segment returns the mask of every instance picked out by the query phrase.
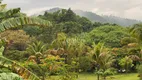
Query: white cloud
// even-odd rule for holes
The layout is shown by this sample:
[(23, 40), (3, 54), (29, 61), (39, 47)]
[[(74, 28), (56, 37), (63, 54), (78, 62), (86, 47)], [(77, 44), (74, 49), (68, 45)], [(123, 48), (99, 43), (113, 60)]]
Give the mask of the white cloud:
[(19, 4), (17, 3), (21, 4), (19, 3), (26, 4), (27, 4), (31, 2), (31, 0), (3, 0), (3, 3), (12, 4)]
[(52, 7), (44, 7), (42, 8), (36, 8), (28, 10), (22, 11), (23, 12), (27, 14), (29, 16), (36, 14), (39, 12), (39, 13), (46, 10), (50, 9)]
[[(52, 7), (47, 7), (37, 8), (26, 10), (22, 11), (22, 12), (27, 14), (29, 16), (40, 13), (53, 8), (58, 7), (56, 6)], [(61, 7), (59, 8), (63, 8), (65, 7)], [(65, 9), (67, 9), (66, 7)]]
[(142, 9), (141, 11), (142, 5), (142, 0), (5, 0), (2, 2), (7, 3), (8, 3), (8, 7), (11, 8), (17, 7), (21, 7), (24, 12), (28, 13), (28, 15), (31, 15), (40, 11), (46, 10), (52, 7), (56, 7), (57, 6), (63, 8), (61, 7), (66, 8), (72, 7), (70, 8), (74, 9), (79, 9), (87, 11), (91, 11), (99, 14), (112, 15), (118, 16), (121, 17), (123, 17), (137, 19), (141, 19), (142, 21), (142, 15), (141, 17)]
[(126, 10), (124, 16), (128, 18), (135, 19), (137, 19), (142, 20), (142, 14), (141, 16), (142, 12), (142, 8), (140, 7), (136, 7)]

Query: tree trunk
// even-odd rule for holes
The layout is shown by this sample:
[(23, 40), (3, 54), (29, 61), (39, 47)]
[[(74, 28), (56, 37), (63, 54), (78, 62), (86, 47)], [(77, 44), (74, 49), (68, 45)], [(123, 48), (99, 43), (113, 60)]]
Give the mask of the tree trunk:
[(45, 76), (42, 76), (42, 80), (45, 80)]
[(106, 80), (106, 76), (104, 76), (104, 80)]
[(100, 80), (100, 77), (98, 73), (97, 76), (97, 80)]
[(97, 79), (100, 80), (100, 76), (98, 72), (100, 68), (98, 64), (97, 67)]

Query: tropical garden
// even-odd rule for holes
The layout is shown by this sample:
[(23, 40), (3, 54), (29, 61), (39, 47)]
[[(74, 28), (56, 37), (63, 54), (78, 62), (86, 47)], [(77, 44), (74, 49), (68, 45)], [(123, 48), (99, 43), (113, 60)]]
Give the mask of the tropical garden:
[(30, 17), (25, 14), (20, 12), (20, 8), (18, 8), (7, 10), (6, 7), (8, 5), (0, 3), (0, 80), (142, 80), (142, 24), (136, 24), (132, 26), (127, 27), (114, 24), (106, 23), (92, 22), (88, 19), (77, 15), (70, 9), (63, 9), (52, 13), (46, 12), (42, 15), (36, 16), (32, 16)]

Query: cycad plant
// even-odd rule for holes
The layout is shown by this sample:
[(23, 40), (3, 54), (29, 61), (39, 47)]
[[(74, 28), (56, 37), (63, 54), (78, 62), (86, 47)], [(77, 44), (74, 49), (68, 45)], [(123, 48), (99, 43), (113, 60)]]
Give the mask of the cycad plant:
[(35, 54), (35, 56), (38, 52), (41, 53), (45, 52), (46, 48), (47, 45), (40, 41), (36, 41), (32, 43), (32, 45), (31, 43), (27, 49), (27, 51), (31, 54)]
[(44, 52), (46, 51), (47, 47), (47, 45), (40, 41), (35, 41), (37, 42), (34, 42), (30, 45), (28, 46), (27, 50), (29, 53), (30, 54), (35, 56), (36, 60), (35, 59), (36, 63), (40, 63), (40, 57), (42, 57)]

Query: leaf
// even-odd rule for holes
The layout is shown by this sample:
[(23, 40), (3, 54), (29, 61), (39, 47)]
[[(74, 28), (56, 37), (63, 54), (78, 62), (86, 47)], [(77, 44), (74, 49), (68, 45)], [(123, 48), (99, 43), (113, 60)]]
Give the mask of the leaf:
[(0, 56), (0, 66), (2, 66), (10, 69), (14, 71), (15, 72), (25, 80), (40, 80), (40, 78), (38, 77), (33, 73), (19, 64), (18, 63), (8, 59), (2, 56)]
[(0, 56), (2, 56), (4, 49), (3, 45), (0, 49)]
[(35, 18), (23, 17), (16, 17), (18, 18), (13, 18), (2, 22), (1, 24), (0, 22), (0, 32), (4, 31), (8, 29), (19, 27), (22, 27), (24, 25), (31, 25), (45, 27), (49, 27), (53, 25), (48, 21), (43, 20), (39, 18)]

